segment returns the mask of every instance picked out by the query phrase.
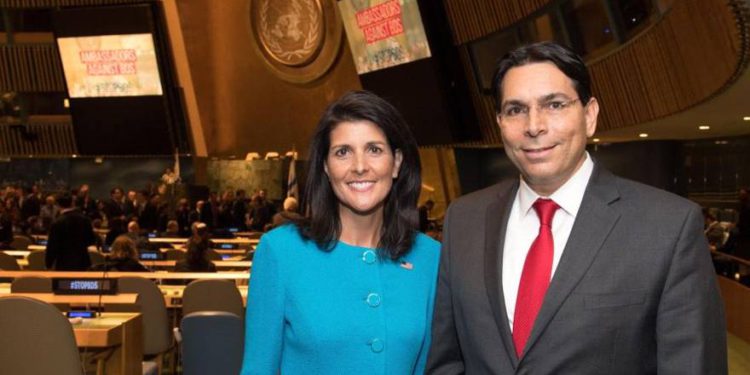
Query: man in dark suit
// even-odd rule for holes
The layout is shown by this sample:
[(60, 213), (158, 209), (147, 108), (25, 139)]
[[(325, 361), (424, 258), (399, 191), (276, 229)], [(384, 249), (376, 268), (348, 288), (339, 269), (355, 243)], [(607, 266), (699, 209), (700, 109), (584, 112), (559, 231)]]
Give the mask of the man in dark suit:
[(725, 325), (723, 309), (702, 228), (700, 207), (678, 196), (615, 176), (592, 160), (585, 150), (587, 138), (595, 134), (599, 105), (591, 95), (588, 71), (579, 56), (564, 47), (548, 42), (518, 48), (499, 62), (494, 84), (498, 121), (506, 153), (520, 171), (520, 179), (509, 180), (457, 200), (450, 208), (444, 224), (444, 239), (433, 324), (432, 339), (426, 374), (727, 374)]
[(47, 269), (51, 270), (86, 271), (91, 265), (87, 247), (96, 243), (96, 239), (90, 219), (73, 206), (72, 196), (66, 193), (57, 198), (57, 202), (62, 209), (59, 217), (52, 223), (49, 234), (45, 257), (45, 262)]
[(111, 189), (110, 195), (110, 199), (105, 203), (105, 213), (110, 221), (111, 220), (116, 217), (123, 217), (125, 214), (125, 204), (123, 200), (123, 190), (119, 187), (115, 187)]

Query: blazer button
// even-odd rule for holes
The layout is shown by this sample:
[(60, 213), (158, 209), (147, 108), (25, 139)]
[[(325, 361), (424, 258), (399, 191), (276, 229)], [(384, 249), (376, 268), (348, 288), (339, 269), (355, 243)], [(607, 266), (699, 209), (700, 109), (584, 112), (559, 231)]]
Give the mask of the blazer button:
[(366, 250), (362, 255), (362, 260), (367, 264), (371, 264), (375, 263), (377, 259), (377, 255), (374, 251), (370, 250)]
[(376, 307), (380, 305), (381, 301), (381, 297), (376, 293), (369, 293), (366, 299), (367, 304), (372, 307)]
[(375, 353), (379, 353), (383, 351), (384, 349), (384, 342), (381, 340), (377, 338), (374, 339), (370, 341), (371, 350)]

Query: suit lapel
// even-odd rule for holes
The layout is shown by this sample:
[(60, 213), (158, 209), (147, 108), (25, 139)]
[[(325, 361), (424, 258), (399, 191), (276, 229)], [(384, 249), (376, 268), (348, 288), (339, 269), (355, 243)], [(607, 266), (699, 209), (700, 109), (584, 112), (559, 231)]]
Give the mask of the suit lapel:
[(518, 360), (515, 354), (511, 333), (508, 324), (503, 292), (501, 285), (502, 279), (502, 263), (504, 242), (508, 220), (519, 182), (517, 180), (513, 183), (500, 189), (497, 199), (492, 201), (487, 207), (485, 215), (485, 231), (484, 274), (486, 289), (496, 324), (507, 354), (514, 368), (517, 366)]
[(595, 167), (578, 212), (570, 235), (562, 256), (548, 288), (542, 307), (537, 317), (525, 351), (530, 351), (560, 307), (587, 271), (605, 240), (617, 222), (620, 214), (609, 205), (620, 197), (615, 184), (614, 176), (604, 169)]

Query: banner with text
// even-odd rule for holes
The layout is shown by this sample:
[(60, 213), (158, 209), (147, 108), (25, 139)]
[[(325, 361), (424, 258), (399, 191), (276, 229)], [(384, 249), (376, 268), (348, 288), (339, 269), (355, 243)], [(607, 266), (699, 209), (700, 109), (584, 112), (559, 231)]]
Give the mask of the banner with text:
[(152, 36), (151, 34), (129, 34), (127, 35), (114, 35), (60, 38), (57, 40), (70, 98), (127, 96), (162, 95), (162, 90)]
[(340, 0), (338, 4), (358, 74), (362, 74), (430, 57), (431, 53), (427, 40), (416, 0)]

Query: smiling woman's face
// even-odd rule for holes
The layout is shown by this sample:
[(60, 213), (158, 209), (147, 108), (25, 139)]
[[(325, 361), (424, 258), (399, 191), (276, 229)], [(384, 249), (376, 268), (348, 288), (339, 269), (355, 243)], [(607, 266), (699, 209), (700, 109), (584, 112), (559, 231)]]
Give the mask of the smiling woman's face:
[(369, 215), (382, 211), (383, 204), (391, 189), (393, 183), (393, 179), (397, 177), (402, 159), (400, 150), (392, 150), (383, 131), (374, 123), (367, 121), (357, 121), (353, 122), (343, 122), (336, 125), (330, 133), (330, 145), (324, 167), (333, 191), (339, 201), (340, 211), (346, 210), (358, 215)]

